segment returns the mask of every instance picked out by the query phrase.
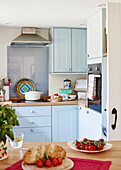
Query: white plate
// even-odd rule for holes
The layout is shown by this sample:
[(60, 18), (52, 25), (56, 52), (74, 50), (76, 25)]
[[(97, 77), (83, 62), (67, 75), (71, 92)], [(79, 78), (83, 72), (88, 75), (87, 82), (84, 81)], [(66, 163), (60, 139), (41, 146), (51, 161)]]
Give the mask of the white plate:
[(106, 143), (106, 144), (102, 150), (90, 151), (85, 150), (81, 150), (77, 149), (75, 145), (72, 143), (75, 141), (69, 141), (67, 144), (69, 147), (75, 150), (86, 153), (91, 153), (102, 152), (107, 150), (111, 148), (112, 146), (112, 144)]

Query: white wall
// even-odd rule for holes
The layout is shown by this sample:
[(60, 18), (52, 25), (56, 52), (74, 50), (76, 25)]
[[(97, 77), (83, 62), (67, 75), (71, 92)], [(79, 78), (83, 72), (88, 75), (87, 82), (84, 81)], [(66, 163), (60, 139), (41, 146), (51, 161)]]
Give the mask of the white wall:
[(21, 29), (19, 28), (14, 28), (4, 27), (0, 27), (0, 79), (2, 79), (7, 76), (7, 46), (10, 45), (11, 41), (19, 35), (20, 35)]
[(86, 75), (57, 75), (49, 74), (49, 95), (53, 95), (55, 93), (59, 93), (59, 89), (62, 88), (63, 88), (63, 80), (67, 79), (67, 78), (71, 80), (72, 88), (74, 88), (76, 80), (79, 79), (87, 78), (86, 77)]

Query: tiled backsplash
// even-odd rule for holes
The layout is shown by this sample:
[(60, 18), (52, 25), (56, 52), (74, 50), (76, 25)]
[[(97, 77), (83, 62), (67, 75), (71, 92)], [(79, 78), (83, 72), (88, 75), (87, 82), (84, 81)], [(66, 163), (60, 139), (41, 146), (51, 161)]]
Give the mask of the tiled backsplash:
[(31, 79), (35, 84), (36, 86), (36, 90), (38, 91), (42, 91), (44, 96), (47, 96), (48, 94), (48, 49), (47, 47), (35, 48), (16, 48), (8, 47), (7, 62), (7, 75), (10, 80), (11, 78), (11, 82), (12, 84), (10, 88), (10, 96), (16, 96), (15, 89), (15, 84), (16, 84), (18, 80), (25, 78)]

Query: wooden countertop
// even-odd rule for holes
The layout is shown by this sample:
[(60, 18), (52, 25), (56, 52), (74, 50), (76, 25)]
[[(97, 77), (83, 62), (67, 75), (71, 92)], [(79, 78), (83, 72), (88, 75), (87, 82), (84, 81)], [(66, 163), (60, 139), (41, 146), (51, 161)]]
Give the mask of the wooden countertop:
[[(68, 146), (66, 142), (53, 142), (53, 144), (57, 144), (62, 146), (67, 152), (67, 156), (72, 157), (88, 159), (91, 159), (105, 161), (112, 161), (112, 163), (110, 169), (111, 170), (121, 170), (121, 141), (113, 141), (108, 143), (112, 143), (113, 145), (111, 149), (103, 152), (97, 153), (84, 153), (77, 151), (74, 150), (69, 147)], [(9, 155), (7, 159), (5, 160), (0, 161), (0, 170), (2, 170), (13, 164), (21, 159), (22, 159), (23, 155), (25, 151), (26, 150), (20, 149), (14, 149), (9, 146)], [(30, 143), (25, 143), (23, 144), (23, 148), (28, 148), (42, 144), (46, 144), (51, 142), (44, 143), (40, 142), (41, 143), (28, 142)]]
[(63, 105), (77, 105), (78, 104), (84, 107), (87, 107), (87, 100), (73, 100), (71, 101), (54, 102), (30, 102), (24, 101), (20, 103), (10, 103), (6, 105), (10, 106), (48, 106)]

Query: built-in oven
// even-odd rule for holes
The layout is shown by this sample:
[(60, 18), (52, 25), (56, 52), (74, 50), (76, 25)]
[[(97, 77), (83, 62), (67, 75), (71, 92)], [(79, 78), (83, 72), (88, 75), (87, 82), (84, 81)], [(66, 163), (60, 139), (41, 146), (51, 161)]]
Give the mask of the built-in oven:
[(94, 65), (90, 64), (92, 65), (88, 65), (88, 89), (87, 94), (88, 104), (88, 108), (90, 108), (101, 113), (102, 97), (102, 71), (101, 64), (92, 64)]

